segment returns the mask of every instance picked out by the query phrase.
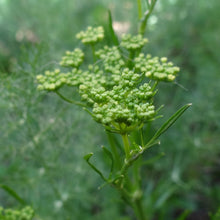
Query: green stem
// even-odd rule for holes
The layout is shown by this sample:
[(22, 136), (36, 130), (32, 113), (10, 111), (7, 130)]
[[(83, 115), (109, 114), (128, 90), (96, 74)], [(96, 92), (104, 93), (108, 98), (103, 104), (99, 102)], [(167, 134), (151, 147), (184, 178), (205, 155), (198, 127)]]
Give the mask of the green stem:
[(69, 103), (77, 105), (82, 107), (86, 107), (86, 105), (82, 103), (77, 101), (71, 100), (62, 95), (61, 93), (56, 90), (57, 91), (55, 91), (58, 96), (65, 101)]
[(142, 156), (140, 155), (138, 159), (134, 162), (133, 167), (133, 178), (134, 176), (135, 185), (137, 188), (141, 188), (141, 181), (140, 168), (142, 164)]
[(129, 142), (128, 135), (129, 134), (125, 133), (120, 135), (122, 135), (122, 136), (124, 147), (126, 158), (127, 159), (129, 159), (130, 155), (130, 146)]
[(95, 51), (95, 47), (94, 44), (91, 44), (92, 51), (93, 59), (93, 63), (97, 62), (96, 61)]
[(145, 213), (143, 209), (142, 200), (140, 197), (138, 200), (137, 198), (134, 202), (134, 203), (133, 207), (138, 220), (147, 220), (146, 215), (145, 217)]
[(152, 87), (152, 91), (155, 90), (159, 82), (157, 80)]
[(132, 50), (130, 50), (128, 61), (128, 65), (129, 69), (133, 69), (133, 61), (135, 54), (136, 53)]
[(141, 0), (137, 0), (138, 9), (138, 13), (139, 21), (142, 17), (142, 9)]
[(147, 11), (146, 11), (141, 19), (141, 23), (139, 29), (139, 34), (144, 35), (146, 29), (147, 23), (148, 20), (154, 9), (155, 5), (157, 1), (158, 0), (152, 0), (152, 1), (149, 5), (149, 7)]

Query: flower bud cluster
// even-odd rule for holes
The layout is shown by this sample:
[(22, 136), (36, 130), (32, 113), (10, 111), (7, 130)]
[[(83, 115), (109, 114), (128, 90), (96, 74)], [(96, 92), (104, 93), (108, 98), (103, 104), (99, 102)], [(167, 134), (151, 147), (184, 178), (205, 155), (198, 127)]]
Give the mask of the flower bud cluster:
[(77, 34), (76, 37), (77, 38), (81, 40), (83, 42), (81, 43), (88, 44), (92, 44), (97, 43), (97, 42), (102, 40), (104, 37), (104, 31), (103, 27), (100, 26), (96, 28), (94, 28), (90, 26), (89, 26), (86, 31), (82, 31)]
[[(115, 46), (111, 47), (105, 46), (94, 53), (99, 60), (94, 64), (89, 66), (85, 69), (77, 67), (83, 62), (84, 54), (80, 49), (76, 49), (72, 52), (67, 52), (65, 57), (62, 58), (61, 65), (64, 66), (73, 67), (72, 71), (67, 73), (61, 73), (59, 69), (52, 71), (46, 71), (44, 75), (37, 75), (38, 84), (38, 89), (42, 90), (53, 91), (64, 85), (73, 86), (77, 87), (82, 101), (90, 109), (93, 116), (96, 121), (104, 125), (115, 129), (118, 131), (123, 128), (133, 128), (155, 118), (156, 114), (155, 108), (153, 104), (153, 97), (156, 93), (147, 82), (146, 79), (152, 79), (158, 81), (165, 81), (169, 82), (174, 80), (179, 69), (165, 58), (152, 57), (141, 53), (135, 57), (135, 50), (139, 50), (149, 41), (140, 35), (135, 36), (127, 35), (123, 35), (122, 40), (120, 45), (134, 54), (134, 59), (130, 60), (123, 55), (123, 51), (119, 49)], [(86, 32), (81, 32), (76, 36), (86, 44), (93, 44), (104, 37), (104, 31), (102, 27), (95, 28), (89, 27)]]
[(149, 55), (145, 56), (142, 52), (138, 57), (135, 58), (135, 68), (140, 71), (145, 73), (145, 76), (151, 79), (158, 81), (162, 81), (171, 82), (175, 80), (176, 76), (180, 69), (179, 68), (179, 67), (174, 66), (172, 62), (167, 62), (167, 58), (165, 57), (164, 57), (160, 59), (157, 57), (153, 57), (152, 59), (151, 55)]
[(155, 113), (154, 106), (152, 105), (150, 100), (155, 95), (151, 88), (147, 83), (138, 86), (141, 76), (133, 71), (131, 71), (128, 69), (124, 69), (120, 76), (120, 81), (116, 84), (109, 90), (100, 84), (93, 84), (96, 82), (92, 81), (80, 85), (80, 92), (83, 99), (89, 103), (93, 105), (93, 115), (95, 120), (100, 123), (107, 125), (115, 124), (115, 123), (119, 124), (123, 123), (124, 125), (129, 126), (133, 124), (141, 124), (155, 117)]
[(148, 39), (147, 38), (143, 38), (142, 35), (139, 35), (133, 36), (129, 34), (123, 34), (122, 37), (121, 46), (127, 49), (128, 50), (137, 50), (142, 48), (148, 41)]
[(112, 47), (104, 46), (104, 48), (99, 50), (94, 54), (103, 61), (103, 63), (105, 71), (110, 72), (115, 74), (120, 72), (120, 70), (125, 64), (125, 63), (122, 59), (121, 53), (120, 52), (116, 46)]
[(79, 70), (75, 68), (71, 71), (73, 72), (63, 73), (61, 73), (59, 69), (57, 69), (54, 71), (46, 71), (44, 75), (37, 75), (37, 78), (36, 76), (39, 85), (37, 86), (38, 90), (42, 90), (53, 91), (59, 88), (64, 85), (73, 86), (79, 85), (81, 83), (83, 75), (82, 70)]
[(4, 208), (0, 207), (0, 219), (5, 220), (32, 220), (32, 219), (34, 216), (34, 210), (30, 207), (28, 206), (20, 210), (6, 209), (2, 209)]
[(60, 63), (61, 66), (68, 67), (79, 67), (82, 62), (83, 62), (84, 54), (79, 48), (76, 48), (73, 52), (69, 51), (66, 51), (65, 55), (62, 59)]

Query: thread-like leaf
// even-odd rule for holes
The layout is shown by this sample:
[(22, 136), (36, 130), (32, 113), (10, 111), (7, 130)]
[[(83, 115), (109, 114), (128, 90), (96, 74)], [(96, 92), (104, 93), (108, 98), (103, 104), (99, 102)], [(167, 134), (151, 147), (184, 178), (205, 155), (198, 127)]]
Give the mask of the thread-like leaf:
[(151, 158), (143, 162), (142, 165), (151, 164), (153, 164), (162, 157), (166, 155), (164, 154), (166, 153), (162, 152), (160, 153), (154, 157)]
[(174, 192), (175, 192), (176, 188), (176, 186), (170, 186), (169, 189), (166, 190), (161, 194), (160, 195), (156, 202), (155, 201), (155, 205), (154, 203), (156, 209), (160, 209), (168, 199), (168, 197), (169, 199)]
[(24, 200), (12, 189), (6, 185), (0, 185), (0, 189), (1, 188), (9, 194), (14, 198), (20, 203), (23, 205), (27, 204), (26, 203), (25, 200)]
[(155, 145), (160, 145), (160, 140), (155, 140), (154, 138), (154, 140), (147, 142), (149, 143), (145, 145), (143, 149), (143, 151), (144, 151), (149, 148)]
[(101, 178), (105, 181), (107, 181), (107, 179), (103, 176), (102, 172), (98, 169), (89, 161), (90, 159), (93, 155), (93, 153), (90, 153), (86, 155), (85, 154), (84, 158), (89, 165), (95, 172), (99, 174)]
[(114, 167), (114, 159), (112, 154), (108, 149), (103, 146), (102, 147), (102, 148), (104, 152), (111, 160), (111, 167), (109, 177), (108, 179), (110, 179), (112, 175)]
[(161, 136), (166, 130), (170, 128), (183, 113), (193, 104), (190, 103), (185, 105), (181, 108), (168, 119), (160, 128), (155, 134), (152, 138), (148, 143), (147, 145), (148, 145)]

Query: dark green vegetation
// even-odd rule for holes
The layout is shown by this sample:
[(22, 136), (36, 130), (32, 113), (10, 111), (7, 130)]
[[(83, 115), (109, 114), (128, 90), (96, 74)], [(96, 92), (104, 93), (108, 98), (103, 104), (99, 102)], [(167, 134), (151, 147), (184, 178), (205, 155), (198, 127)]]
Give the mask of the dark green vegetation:
[[(131, 22), (131, 32), (136, 32), (137, 18), (136, 2), (131, 1), (110, 1), (72, 1), (68, 0), (60, 1), (17, 1), (0, 1), (0, 70), (0, 153), (0, 183), (8, 186), (18, 193), (28, 204), (33, 206), (37, 214), (37, 219), (48, 220), (53, 219), (68, 220), (81, 219), (108, 220), (113, 218), (118, 219), (130, 219), (125, 217), (130, 210), (122, 210), (119, 196), (108, 186), (98, 191), (97, 187), (102, 184), (100, 178), (92, 172), (82, 158), (86, 154), (91, 151), (95, 153), (94, 163), (105, 171), (105, 166), (99, 159), (102, 155), (100, 146), (107, 141), (102, 127), (91, 120), (87, 113), (76, 107), (65, 103), (53, 94), (39, 93), (36, 89), (35, 77), (48, 69), (56, 68), (57, 63), (66, 50), (76, 47), (75, 34), (89, 25), (97, 26), (104, 25), (107, 29), (107, 8), (112, 9), (113, 20), (124, 22)], [(220, 33), (219, 16), (220, 4), (218, 0), (210, 2), (203, 0), (189, 2), (172, 0), (159, 2), (147, 28), (146, 36), (150, 42), (144, 49), (153, 55), (166, 56), (182, 69), (177, 80), (178, 84), (160, 85), (165, 94), (158, 96), (158, 103), (165, 103), (166, 107), (161, 112), (164, 116), (164, 121), (183, 104), (192, 102), (193, 106), (169, 131), (161, 140), (160, 146), (150, 150), (145, 154), (148, 159), (164, 152), (165, 156), (153, 163), (149, 163), (143, 171), (146, 183), (145, 190), (146, 205), (152, 212), (156, 219), (175, 219), (187, 209), (191, 213), (187, 219), (209, 219), (208, 212), (215, 213), (220, 205), (220, 151), (219, 147), (220, 137), (220, 109), (219, 40)], [(0, 205), (7, 208), (19, 207), (19, 203), (5, 191), (0, 189)], [(156, 122), (153, 126), (157, 128), (161, 125)]]

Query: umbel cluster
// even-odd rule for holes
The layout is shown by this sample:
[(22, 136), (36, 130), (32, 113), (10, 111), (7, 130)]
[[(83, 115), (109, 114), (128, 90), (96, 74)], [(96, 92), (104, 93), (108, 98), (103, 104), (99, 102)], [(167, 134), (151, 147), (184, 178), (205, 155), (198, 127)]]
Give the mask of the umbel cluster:
[(77, 48), (75, 50), (66, 52), (59, 65), (67, 68), (58, 69), (51, 71), (46, 71), (44, 75), (37, 75), (38, 89), (57, 92), (64, 85), (76, 87), (80, 96), (81, 102), (97, 122), (101, 123), (107, 128), (113, 131), (118, 132), (128, 131), (141, 126), (145, 123), (156, 118), (157, 112), (153, 104), (153, 98), (156, 93), (156, 85), (161, 81), (170, 82), (174, 81), (179, 70), (172, 62), (168, 62), (166, 57), (160, 58), (143, 54), (141, 50), (148, 40), (140, 35), (133, 36), (129, 34), (122, 35), (121, 40), (117, 46), (105, 46), (102, 48), (96, 49), (98, 42), (104, 39), (104, 31), (103, 27), (92, 28), (88, 27), (86, 31), (82, 31), (75, 36), (83, 42), (82, 43), (91, 47), (94, 56), (93, 63), (87, 66), (83, 63), (85, 55), (81, 49)]

